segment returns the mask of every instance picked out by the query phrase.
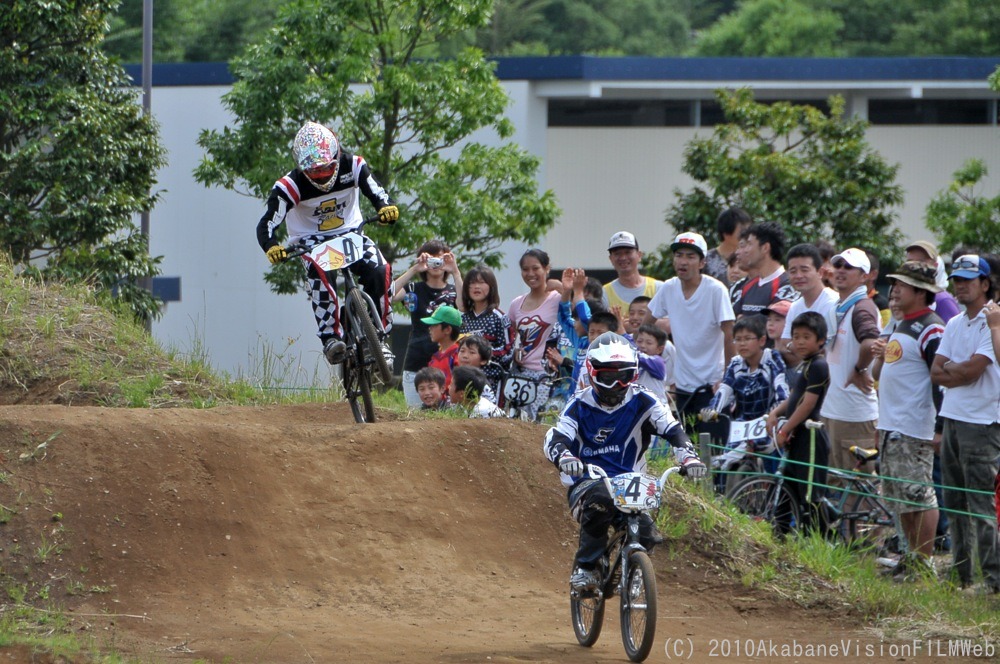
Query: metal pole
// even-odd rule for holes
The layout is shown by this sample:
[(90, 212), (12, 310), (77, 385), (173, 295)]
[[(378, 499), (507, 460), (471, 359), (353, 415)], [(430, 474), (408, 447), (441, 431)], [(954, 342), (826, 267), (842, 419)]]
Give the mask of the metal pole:
[[(148, 117), (151, 113), (152, 73), (153, 43), (153, 0), (143, 0), (142, 63), (143, 113)], [(143, 237), (147, 254), (149, 253), (150, 220), (149, 211), (143, 211), (141, 215), (140, 230)], [(150, 277), (145, 276), (140, 279), (140, 286), (147, 290), (152, 290), (152, 281)], [(147, 328), (150, 328), (150, 321), (147, 321)]]

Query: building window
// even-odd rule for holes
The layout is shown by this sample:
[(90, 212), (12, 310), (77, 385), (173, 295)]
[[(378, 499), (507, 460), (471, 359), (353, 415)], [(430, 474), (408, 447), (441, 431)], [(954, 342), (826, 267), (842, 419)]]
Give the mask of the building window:
[[(550, 99), (548, 105), (548, 127), (672, 127), (712, 126), (725, 122), (722, 110), (716, 101), (683, 100)], [(825, 100), (797, 100), (790, 103), (802, 105), (811, 105), (829, 114), (829, 106)], [(766, 104), (776, 103), (773, 100), (759, 100)]]
[(868, 99), (868, 119), (872, 124), (891, 125), (917, 125), (922, 124), (945, 125), (974, 125), (994, 123), (995, 100), (983, 99)]
[(693, 124), (691, 101), (655, 100), (614, 100), (596, 99), (574, 100), (551, 99), (548, 105), (548, 126), (557, 127), (570, 127), (689, 126)]

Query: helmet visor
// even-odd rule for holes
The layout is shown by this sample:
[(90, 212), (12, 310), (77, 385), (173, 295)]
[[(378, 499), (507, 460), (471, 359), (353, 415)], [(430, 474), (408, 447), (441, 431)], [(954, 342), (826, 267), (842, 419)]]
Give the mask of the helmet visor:
[(603, 388), (610, 389), (617, 387), (627, 387), (628, 384), (634, 381), (637, 375), (637, 369), (633, 367), (621, 368), (595, 369), (590, 373), (591, 380), (594, 384)]
[(317, 166), (303, 170), (304, 175), (311, 180), (319, 182), (327, 182), (337, 174), (338, 167), (338, 163), (335, 161), (328, 164)]

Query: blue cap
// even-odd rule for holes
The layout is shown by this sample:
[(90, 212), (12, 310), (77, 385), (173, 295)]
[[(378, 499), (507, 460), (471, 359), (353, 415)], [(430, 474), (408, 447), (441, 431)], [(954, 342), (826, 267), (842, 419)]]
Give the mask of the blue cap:
[(952, 272), (949, 276), (949, 279), (953, 278), (972, 279), (989, 276), (991, 272), (990, 266), (983, 258), (978, 255), (972, 254), (967, 254), (959, 257), (952, 264)]

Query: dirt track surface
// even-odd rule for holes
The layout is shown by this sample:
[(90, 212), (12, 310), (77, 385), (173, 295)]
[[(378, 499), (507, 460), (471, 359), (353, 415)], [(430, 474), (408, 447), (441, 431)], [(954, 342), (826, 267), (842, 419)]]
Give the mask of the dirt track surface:
[[(619, 639), (617, 598), (609, 603), (603, 635), (593, 649), (577, 647), (569, 621), (567, 579), (576, 536), (555, 471), (541, 455), (541, 428), (519, 422), (428, 420), (354, 425), (346, 406), (338, 404), (253, 408), (134, 410), (52, 406), (0, 406), (0, 449), (9, 484), (0, 486), (0, 503), (18, 511), (0, 531), (0, 560), (6, 568), (30, 568), (36, 581), (49, 579), (53, 598), (70, 606), (75, 628), (121, 653), (154, 662), (180, 661), (308, 663), (343, 662), (627, 662)], [(900, 657), (900, 644), (881, 644), (849, 607), (804, 609), (745, 587), (719, 570), (706, 551), (674, 559), (659, 550), (653, 557), (658, 573), (660, 606), (656, 644), (648, 661), (809, 661), (944, 661), (924, 651)], [(826, 656), (736, 656), (737, 641), (761, 647), (847, 645), (848, 654)], [(37, 552), (42, 537), (63, 549), (40, 563)], [(18, 661), (23, 651), (0, 651), (0, 662)], [(100, 590), (65, 596), (69, 587)]]

